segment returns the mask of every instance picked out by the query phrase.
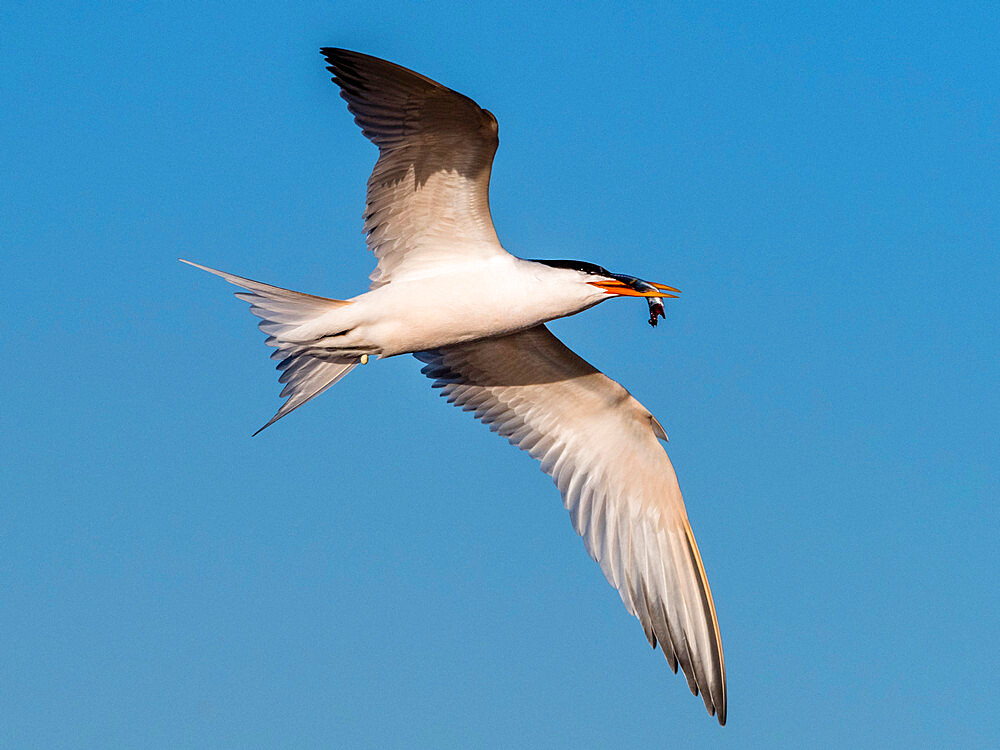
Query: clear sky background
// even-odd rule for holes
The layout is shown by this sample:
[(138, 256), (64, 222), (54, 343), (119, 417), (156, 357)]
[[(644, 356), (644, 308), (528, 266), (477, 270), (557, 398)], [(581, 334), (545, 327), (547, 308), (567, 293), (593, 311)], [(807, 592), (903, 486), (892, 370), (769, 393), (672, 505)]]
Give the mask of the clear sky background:
[[(0, 222), (3, 376), (0, 416), (0, 745), (7, 747), (269, 748), (274, 747), (997, 747), (999, 710), (1000, 569), (1000, 328), (1000, 12), (996, 3), (786, 3), (704, 9), (703, 4), (383, 3), (206, 4), (172, 3), (4, 3), (0, 14)], [(471, 96), (498, 115), (501, 130), (492, 188), (493, 215), (504, 246), (523, 257), (582, 258), (683, 289), (654, 331), (642, 301), (616, 300), (552, 327), (568, 344), (627, 387), (662, 420), (717, 603), (729, 677), (729, 724), (721, 729), (646, 641), (573, 532), (554, 487), (530, 459), (436, 396), (410, 356), (371, 364), (254, 439), (249, 436), (277, 409), (279, 386), (254, 320), (222, 281), (175, 262), (179, 256), (287, 287), (338, 298), (362, 292), (372, 265), (360, 232), (365, 180), (377, 153), (354, 126), (317, 50), (340, 45), (396, 60)]]

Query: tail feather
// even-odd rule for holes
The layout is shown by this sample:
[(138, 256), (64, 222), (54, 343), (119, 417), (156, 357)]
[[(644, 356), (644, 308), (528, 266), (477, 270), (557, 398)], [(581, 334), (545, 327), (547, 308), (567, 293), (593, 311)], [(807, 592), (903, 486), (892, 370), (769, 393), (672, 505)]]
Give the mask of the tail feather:
[(288, 398), (271, 419), (253, 434), (256, 435), (276, 421), (320, 394), (336, 383), (357, 366), (357, 362), (342, 363), (325, 361), (304, 353), (286, 358), (279, 364), (279, 368), (291, 361), (279, 378), (279, 382), (287, 383), (279, 395)]
[(266, 345), (276, 347), (270, 358), (280, 360), (276, 367), (281, 371), (279, 382), (285, 384), (280, 396), (287, 399), (276, 413), (256, 434), (326, 390), (348, 374), (359, 362), (359, 356), (341, 354), (314, 347), (302, 334), (316, 318), (335, 308), (351, 303), (297, 292), (265, 284), (180, 259), (185, 263), (218, 276), (248, 291), (235, 293), (236, 297), (249, 303), (251, 312), (261, 319), (258, 327), (268, 335)]

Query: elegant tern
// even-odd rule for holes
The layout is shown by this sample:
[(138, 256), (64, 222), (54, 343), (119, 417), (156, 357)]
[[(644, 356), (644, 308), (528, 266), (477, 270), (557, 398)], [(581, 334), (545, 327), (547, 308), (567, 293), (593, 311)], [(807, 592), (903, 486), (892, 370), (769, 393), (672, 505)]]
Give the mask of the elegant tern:
[(250, 304), (278, 364), (285, 402), (263, 429), (327, 389), (368, 359), (413, 353), (442, 395), (537, 460), (558, 486), (574, 527), (631, 614), (639, 619), (650, 645), (659, 646), (673, 670), (682, 669), (693, 695), (701, 694), (708, 712), (726, 723), (726, 683), (721, 641), (712, 597), (672, 465), (659, 440), (667, 440), (663, 427), (627, 390), (576, 355), (547, 329), (545, 322), (574, 314), (617, 296), (645, 297), (653, 326), (664, 312), (662, 300), (678, 290), (579, 261), (527, 260), (508, 253), (499, 242), (489, 211), (488, 192), (492, 162), (499, 143), (497, 118), (469, 98), (419, 74), (384, 60), (343, 49), (323, 48), (328, 68), (364, 135), (379, 147), (379, 156), (368, 182), (364, 230), (377, 262), (368, 291), (348, 300), (334, 300), (287, 290), (191, 263), (246, 290), (235, 295)]

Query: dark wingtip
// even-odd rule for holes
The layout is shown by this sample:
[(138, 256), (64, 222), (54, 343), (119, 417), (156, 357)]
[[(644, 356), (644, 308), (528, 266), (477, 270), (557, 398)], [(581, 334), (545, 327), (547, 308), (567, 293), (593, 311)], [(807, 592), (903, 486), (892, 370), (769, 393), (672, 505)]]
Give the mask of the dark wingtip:
[(328, 64), (326, 69), (335, 76), (337, 72), (336, 68), (339, 61), (342, 57), (342, 54), (347, 51), (340, 48), (328, 47), (323, 47), (319, 50)]
[(713, 699), (711, 704), (706, 702), (710, 715), (715, 715), (720, 725), (725, 726), (727, 718), (727, 712), (726, 697), (724, 688), (721, 695), (713, 695)]
[(326, 68), (330, 73), (334, 74), (334, 80), (336, 81), (338, 75), (342, 72), (345, 65), (349, 63), (349, 59), (352, 55), (358, 57), (362, 54), (341, 48), (331, 47), (321, 47), (320, 52), (328, 64)]
[(331, 47), (322, 47), (319, 51), (330, 63), (334, 60), (330, 58), (339, 57), (342, 53), (346, 53), (350, 51), (341, 48)]

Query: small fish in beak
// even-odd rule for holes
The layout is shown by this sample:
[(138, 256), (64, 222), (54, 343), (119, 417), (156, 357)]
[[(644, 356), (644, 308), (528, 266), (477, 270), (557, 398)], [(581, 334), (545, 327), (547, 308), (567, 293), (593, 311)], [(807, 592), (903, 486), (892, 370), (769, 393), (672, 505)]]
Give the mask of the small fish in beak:
[(665, 320), (665, 310), (663, 300), (661, 297), (651, 297), (647, 298), (650, 314), (649, 323), (652, 327), (656, 327), (657, 323), (657, 317), (663, 317)]
[[(652, 327), (656, 327), (659, 317), (665, 318), (665, 310), (663, 297), (657, 296), (646, 296), (650, 293), (654, 293), (661, 289), (668, 289), (671, 291), (679, 291), (664, 285), (655, 285), (637, 278), (624, 275), (615, 274), (614, 277), (646, 298), (649, 309), (650, 317), (648, 322)], [(672, 297), (675, 295), (666, 295)]]
[[(603, 289), (606, 293), (621, 296), (633, 296), (646, 298), (649, 306), (650, 316), (649, 322), (651, 326), (656, 326), (658, 317), (665, 317), (664, 298), (676, 298), (680, 291), (670, 286), (645, 281), (628, 275), (607, 273), (611, 280), (592, 281), (587, 283)], [(666, 292), (676, 292), (677, 294), (664, 293)], [(606, 273), (602, 268), (602, 273)]]

